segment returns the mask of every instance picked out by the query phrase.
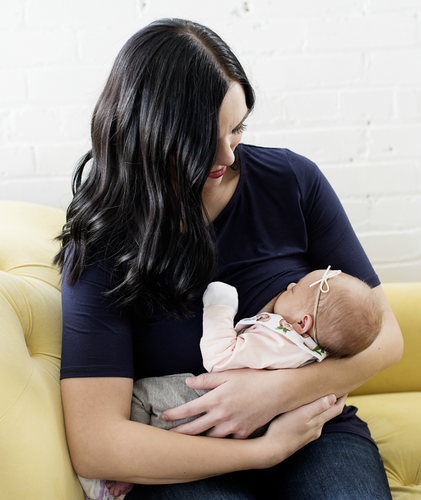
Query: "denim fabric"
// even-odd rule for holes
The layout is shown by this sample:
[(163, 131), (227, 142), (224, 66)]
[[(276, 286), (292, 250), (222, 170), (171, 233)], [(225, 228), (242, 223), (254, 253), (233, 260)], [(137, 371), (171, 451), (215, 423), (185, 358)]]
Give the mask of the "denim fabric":
[(149, 486), (136, 485), (133, 489), (125, 498), (125, 500), (225, 500), (255, 500), (256, 498), (253, 493), (252, 487), (245, 479), (244, 473), (234, 473), (189, 483), (169, 485)]
[(349, 433), (328, 433), (322, 435), (320, 439), (311, 443), (277, 466), (273, 469), (259, 472), (261, 488), (257, 499), (271, 498), (289, 500), (392, 500), (391, 494), (383, 464), (377, 448), (371, 441), (358, 435)]
[(153, 486), (136, 485), (130, 494), (126, 496), (126, 500), (263, 500), (269, 499), (282, 500), (392, 500), (382, 461), (375, 445), (363, 437), (348, 433), (328, 433), (308, 445), (288, 459), (275, 467), (267, 470), (248, 471), (230, 474), (191, 483)]

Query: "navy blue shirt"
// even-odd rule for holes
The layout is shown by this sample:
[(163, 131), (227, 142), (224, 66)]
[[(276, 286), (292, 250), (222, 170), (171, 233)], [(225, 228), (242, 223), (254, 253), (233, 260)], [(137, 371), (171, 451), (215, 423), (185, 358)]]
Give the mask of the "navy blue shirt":
[[(239, 311), (236, 319), (253, 316), (291, 282), (295, 282), (314, 269), (325, 269), (329, 265), (361, 279), (373, 287), (378, 285), (379, 281), (353, 230), (337, 196), (317, 166), (309, 160), (286, 149), (262, 148), (240, 144), (237, 148), (240, 162), (240, 177), (236, 191), (227, 205), (213, 223), (216, 229), (219, 259), (215, 280), (223, 281), (235, 286), (239, 294)], [(63, 317), (62, 378), (102, 376), (138, 378), (188, 372), (199, 374), (204, 372), (199, 346), (202, 329), (202, 303), (200, 297), (189, 305), (195, 316), (177, 321), (164, 314), (152, 314), (142, 326), (131, 309), (120, 310), (102, 293), (110, 289), (112, 278), (106, 266), (97, 261), (86, 269), (77, 284), (68, 287), (64, 276), (62, 288)], [(357, 433), (369, 437), (365, 425), (354, 416), (355, 410), (348, 406), (343, 415), (324, 428)]]

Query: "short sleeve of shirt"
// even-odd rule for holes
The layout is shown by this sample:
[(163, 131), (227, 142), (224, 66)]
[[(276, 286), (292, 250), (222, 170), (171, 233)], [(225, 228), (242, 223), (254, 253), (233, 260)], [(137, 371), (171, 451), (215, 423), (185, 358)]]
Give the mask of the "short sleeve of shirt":
[(312, 162), (306, 158), (286, 150), (286, 153), (297, 180), (297, 186), (299, 190), (308, 239), (308, 255), (313, 269), (323, 269), (330, 265), (336, 269), (340, 269), (364, 281), (372, 287), (377, 286), (380, 282), (361, 245), (354, 231), (339, 199), (332, 187), (318, 167)]
[(66, 272), (63, 273), (62, 294), (63, 322), (63, 333), (61, 378), (100, 376), (133, 378), (133, 349), (131, 317), (129, 313), (115, 306), (111, 297), (103, 294), (111, 288), (111, 275), (99, 262), (95, 262), (84, 270), (80, 279), (73, 286), (66, 283)]

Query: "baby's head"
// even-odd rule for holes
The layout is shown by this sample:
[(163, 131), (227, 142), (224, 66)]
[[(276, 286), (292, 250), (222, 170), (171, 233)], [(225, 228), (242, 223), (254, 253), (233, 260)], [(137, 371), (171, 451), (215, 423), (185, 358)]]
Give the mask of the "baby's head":
[(274, 312), (283, 316), (299, 334), (305, 337), (309, 336), (332, 357), (341, 358), (353, 356), (364, 350), (372, 344), (381, 329), (383, 313), (375, 293), (369, 286), (360, 280), (344, 273), (333, 271), (320, 270), (314, 271), (305, 276), (297, 283), (291, 283), (286, 290), (279, 295), (274, 306)]

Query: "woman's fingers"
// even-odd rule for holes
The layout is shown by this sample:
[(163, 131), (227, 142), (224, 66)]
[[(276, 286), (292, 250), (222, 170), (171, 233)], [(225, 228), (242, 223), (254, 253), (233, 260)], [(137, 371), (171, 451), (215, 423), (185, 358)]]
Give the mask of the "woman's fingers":
[(334, 395), (330, 395), (316, 401), (316, 405), (320, 403), (320, 407), (318, 411), (317, 409), (314, 417), (316, 420), (316, 424), (320, 424), (322, 426), (328, 421), (337, 416), (341, 414), (347, 397), (347, 395), (343, 396), (336, 400), (336, 397)]
[(207, 394), (197, 399), (184, 404), (178, 407), (171, 409), (165, 411), (162, 415), (163, 420), (168, 421), (172, 421), (195, 416), (206, 412), (208, 408), (207, 400), (206, 398)]
[(227, 380), (226, 372), (218, 372), (214, 373), (205, 373), (196, 377), (190, 377), (186, 379), (186, 383), (190, 388), (202, 390), (208, 390), (216, 388)]
[[(163, 419), (169, 421), (177, 420), (194, 416), (206, 412), (213, 405), (208, 401), (210, 398), (207, 394), (197, 399), (175, 408), (165, 411), (162, 416)], [(186, 384), (191, 388), (199, 390), (208, 390), (213, 389), (225, 382), (225, 378), (223, 377), (222, 372), (217, 374), (210, 374), (206, 373), (196, 377), (190, 377), (186, 379)], [(202, 432), (208, 429), (202, 429)]]
[(199, 435), (204, 433), (209, 430), (212, 426), (211, 420), (206, 414), (202, 416), (185, 424), (180, 425), (169, 430), (170, 431), (188, 435)]
[[(319, 416), (324, 420), (324, 423), (341, 414), (346, 401), (347, 395), (345, 395), (337, 399), (335, 403), (329, 406), (323, 411), (321, 412)], [(333, 401), (333, 397), (336, 400), (335, 396), (331, 395), (326, 397), (328, 398), (332, 398), (330, 401)]]
[(298, 408), (288, 413), (297, 420), (298, 425), (301, 422), (309, 428), (320, 428), (320, 432), (325, 423), (338, 415), (342, 412), (346, 399), (346, 395), (338, 399), (333, 394), (320, 398), (313, 402)]
[(333, 395), (328, 395), (313, 402), (302, 406), (290, 412), (284, 414), (277, 418), (269, 427), (269, 432), (278, 429), (283, 426), (287, 427), (299, 440), (301, 436), (303, 440), (303, 445), (310, 441), (318, 438), (325, 423), (338, 415), (342, 412), (346, 399), (346, 395), (338, 399)]
[(314, 413), (312, 418), (316, 418), (320, 417), (320, 420), (324, 420), (328, 411), (334, 412), (335, 406), (337, 402), (336, 396), (332, 394), (321, 398), (307, 405), (305, 405), (308, 409), (310, 413)]

